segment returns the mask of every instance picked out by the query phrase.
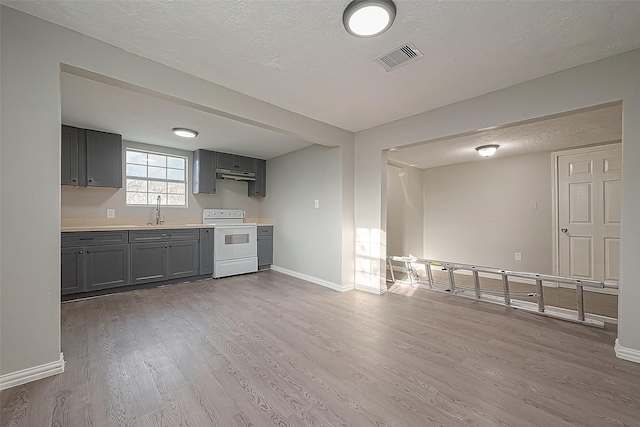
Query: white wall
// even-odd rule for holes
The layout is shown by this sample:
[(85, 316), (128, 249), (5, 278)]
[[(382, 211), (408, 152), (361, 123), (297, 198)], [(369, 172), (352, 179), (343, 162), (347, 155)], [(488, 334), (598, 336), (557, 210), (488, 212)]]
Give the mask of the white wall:
[(356, 133), (355, 138), (355, 223), (357, 239), (356, 263), (369, 263), (372, 267), (367, 275), (356, 270), (356, 288), (365, 287), (378, 294), (384, 291), (383, 265), (386, 255), (385, 241), (386, 213), (386, 152), (382, 150), (480, 130), (488, 127), (509, 124), (621, 100), (623, 101), (623, 189), (621, 238), (621, 279), (619, 305), (619, 355), (640, 360), (640, 312), (637, 308), (640, 301), (640, 264), (636, 261), (640, 250), (640, 193), (636, 190), (640, 181), (640, 49), (556, 73), (410, 117)]
[(388, 254), (400, 256), (407, 255), (418, 257), (423, 257), (423, 224), (424, 220), (423, 209), (423, 183), (422, 170), (413, 167), (388, 164), (387, 169), (387, 222), (386, 245)]
[[(342, 265), (351, 261), (342, 257), (342, 234), (336, 235), (335, 230), (342, 230), (342, 148), (331, 148), (315, 145), (267, 161), (267, 197), (263, 200), (261, 208), (262, 216), (275, 219), (274, 236), (274, 265), (282, 268), (330, 282), (340, 287), (343, 282)], [(314, 207), (314, 200), (319, 200), (319, 209)]]
[[(424, 170), (424, 245), (426, 258), (549, 274), (553, 274), (552, 249), (552, 158), (551, 151), (526, 155), (484, 159), (480, 161), (433, 168)], [(515, 261), (515, 252), (522, 253), (522, 261)], [(537, 203), (537, 209), (531, 209), (530, 202)]]
[[(228, 180), (217, 180), (217, 194), (213, 195), (203, 194), (193, 195), (191, 190), (192, 186), (193, 156), (191, 151), (187, 151), (132, 142), (124, 140), (123, 144), (125, 148), (135, 148), (150, 151), (177, 155), (187, 157), (188, 161), (188, 172), (187, 207), (162, 207), (162, 214), (169, 220), (177, 218), (201, 218), (203, 208), (217, 208), (242, 209), (246, 211), (246, 216), (252, 218), (260, 217), (260, 199), (248, 197), (247, 183)], [(155, 218), (155, 207), (126, 206), (126, 189), (96, 188), (61, 186), (61, 218), (106, 218), (106, 208), (116, 209), (116, 218)], [(125, 167), (123, 159), (123, 171)]]
[[(61, 120), (60, 67), (65, 64), (95, 73), (171, 97), (182, 100), (192, 107), (323, 145), (350, 147), (353, 143), (353, 134), (170, 68), (74, 32), (1, 5), (0, 43), (1, 133), (0, 169), (1, 173), (0, 241), (0, 320), (2, 339), (0, 345), (1, 375), (60, 361), (60, 201), (60, 130)], [(341, 226), (325, 230), (327, 239), (343, 239)]]

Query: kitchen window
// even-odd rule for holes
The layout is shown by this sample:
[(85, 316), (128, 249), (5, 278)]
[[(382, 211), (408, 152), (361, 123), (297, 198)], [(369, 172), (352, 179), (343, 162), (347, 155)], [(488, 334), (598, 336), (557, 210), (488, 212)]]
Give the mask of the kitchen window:
[(187, 170), (187, 158), (181, 156), (150, 152), (133, 149), (126, 149), (126, 205), (131, 206), (156, 206), (158, 196), (161, 196), (161, 205), (187, 207), (187, 198), (186, 194), (187, 188), (186, 174)]

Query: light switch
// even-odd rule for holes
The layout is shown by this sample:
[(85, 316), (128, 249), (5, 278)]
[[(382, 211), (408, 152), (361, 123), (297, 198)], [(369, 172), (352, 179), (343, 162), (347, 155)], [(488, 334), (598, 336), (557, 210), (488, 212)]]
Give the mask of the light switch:
[(116, 218), (115, 209), (107, 209), (106, 216), (107, 214), (107, 218)]
[(319, 208), (319, 201), (317, 198), (314, 203), (314, 206), (316, 209)]

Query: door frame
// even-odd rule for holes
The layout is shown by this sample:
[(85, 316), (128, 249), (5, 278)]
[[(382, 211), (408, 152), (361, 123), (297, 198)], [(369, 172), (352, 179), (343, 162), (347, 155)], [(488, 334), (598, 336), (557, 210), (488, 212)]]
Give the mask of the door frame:
[[(607, 151), (611, 149), (622, 149), (622, 144), (621, 140), (614, 140), (614, 141), (583, 147), (568, 149), (560, 151), (556, 151), (552, 153), (552, 241), (552, 251), (553, 275), (559, 275), (559, 187), (559, 173), (558, 164), (560, 157), (572, 155), (596, 152)], [(607, 290), (594, 289), (595, 292), (608, 293), (613, 293)], [(560, 287), (570, 287), (572, 286), (559, 284)]]

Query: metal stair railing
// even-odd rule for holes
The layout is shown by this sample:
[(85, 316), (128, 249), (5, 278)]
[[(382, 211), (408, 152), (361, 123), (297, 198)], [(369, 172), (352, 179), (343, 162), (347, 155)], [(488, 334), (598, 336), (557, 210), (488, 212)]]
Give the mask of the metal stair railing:
[[(595, 317), (604, 318), (615, 323), (616, 319), (596, 315), (587, 320), (584, 305), (584, 291), (592, 289), (619, 289), (618, 284), (585, 279), (581, 279), (559, 276), (507, 270), (503, 269), (429, 259), (403, 256), (387, 256), (388, 264), (391, 275), (391, 282), (396, 283), (393, 267), (393, 262), (403, 263), (411, 286), (419, 285), (426, 282), (428, 289), (437, 290), (436, 285), (446, 286), (444, 290), (454, 295), (459, 295), (466, 290), (472, 290), (476, 299), (499, 303), (501, 299), (503, 305), (535, 312), (540, 314), (597, 326), (604, 326), (604, 322), (592, 319)], [(568, 314), (566, 309), (545, 305), (543, 281), (558, 284), (575, 285), (576, 293), (576, 315), (574, 319)], [(536, 292), (515, 292), (510, 289), (509, 277), (511, 277), (535, 281)], [(481, 289), (480, 282), (480, 273), (486, 273), (500, 276), (502, 281), (502, 290)], [(471, 272), (473, 283), (473, 288), (463, 286), (456, 284), (455, 275), (455, 270), (463, 270)], [(448, 283), (435, 280), (433, 276), (432, 265), (448, 271)], [(514, 304), (513, 295), (521, 295), (529, 297), (537, 297), (537, 307), (533, 309), (523, 301), (518, 301)], [(412, 264), (419, 264), (425, 266), (426, 276), (419, 275)], [(486, 298), (484, 294), (497, 294), (499, 298)]]

